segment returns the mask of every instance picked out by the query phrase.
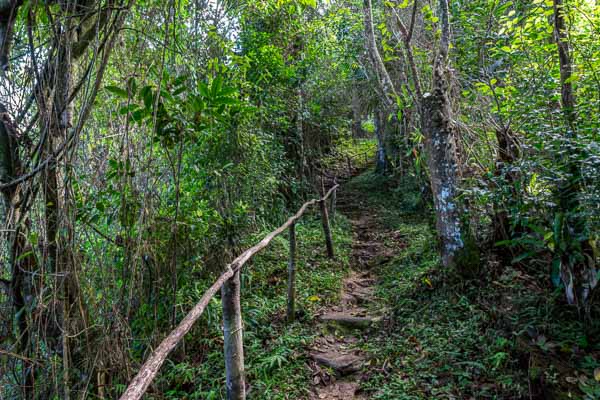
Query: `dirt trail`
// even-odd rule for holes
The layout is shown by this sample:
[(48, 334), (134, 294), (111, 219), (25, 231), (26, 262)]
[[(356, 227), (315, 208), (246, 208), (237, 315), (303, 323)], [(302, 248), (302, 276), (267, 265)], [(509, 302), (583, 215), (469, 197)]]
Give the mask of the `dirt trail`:
[(338, 199), (338, 210), (350, 219), (353, 229), (353, 246), (351, 262), (351, 273), (344, 279), (340, 304), (325, 309), (318, 316), (317, 328), (321, 333), (309, 350), (313, 375), (313, 391), (310, 396), (309, 400), (335, 400), (366, 399), (359, 391), (362, 378), (369, 365), (369, 355), (358, 348), (358, 344), (379, 328), (385, 316), (383, 312), (377, 309), (377, 300), (375, 296), (375, 286), (377, 278), (374, 272), (375, 267), (391, 257), (385, 246), (383, 238), (384, 231), (380, 225), (377, 217), (364, 201), (360, 193), (353, 192), (342, 187)]

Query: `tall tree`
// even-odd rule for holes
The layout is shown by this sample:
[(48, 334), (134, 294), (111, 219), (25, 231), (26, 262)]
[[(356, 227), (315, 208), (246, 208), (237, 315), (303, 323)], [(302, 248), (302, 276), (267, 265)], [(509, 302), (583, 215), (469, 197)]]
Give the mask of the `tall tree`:
[(396, 107), (396, 100), (398, 96), (394, 82), (392, 80), (379, 51), (375, 34), (375, 26), (373, 20), (373, 8), (371, 0), (364, 0), (363, 8), (364, 18), (366, 48), (381, 91), (380, 99), (381, 104), (375, 111), (375, 132), (378, 145), (377, 158), (377, 170), (384, 171), (388, 168), (389, 156), (386, 147), (386, 128), (388, 124), (388, 116), (395, 113)]
[(577, 139), (577, 121), (576, 100), (573, 85), (573, 64), (571, 54), (571, 48), (566, 19), (568, 14), (563, 0), (553, 0), (554, 22), (554, 35), (557, 46), (560, 74), (561, 96), (561, 104), (567, 132), (565, 136), (563, 154), (562, 158), (568, 174), (559, 185), (558, 189), (559, 209), (558, 221), (562, 221), (562, 234), (566, 237), (571, 237), (569, 248), (561, 250), (560, 259), (561, 278), (565, 287), (567, 299), (570, 304), (584, 305), (591, 292), (598, 284), (594, 250), (590, 244), (585, 219), (579, 214), (581, 189), (582, 173), (580, 165), (578, 147), (570, 143)]
[(464, 244), (460, 218), (460, 209), (457, 200), (457, 194), (459, 182), (456, 143), (456, 132), (452, 116), (452, 109), (449, 94), (448, 57), (450, 42), (450, 28), (448, 0), (439, 0), (439, 10), (441, 29), (441, 36), (438, 52), (434, 61), (431, 93), (424, 94), (423, 99), (422, 126), (425, 139), (431, 183), (436, 213), (436, 222), (438, 234), (440, 238), (442, 261), (445, 266), (453, 265), (459, 252), (463, 249)]

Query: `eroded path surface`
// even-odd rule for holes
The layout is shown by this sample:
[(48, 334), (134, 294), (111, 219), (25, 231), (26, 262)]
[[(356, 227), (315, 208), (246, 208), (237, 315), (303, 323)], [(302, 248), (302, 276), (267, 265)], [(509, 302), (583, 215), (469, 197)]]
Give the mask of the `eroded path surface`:
[(351, 191), (342, 187), (338, 199), (338, 211), (350, 218), (353, 229), (353, 247), (350, 274), (345, 278), (339, 304), (324, 310), (318, 315), (317, 328), (321, 333), (308, 352), (310, 356), (313, 373), (313, 389), (309, 400), (331, 400), (366, 399), (360, 392), (361, 382), (369, 368), (369, 355), (359, 348), (360, 341), (368, 340), (368, 336), (376, 333), (385, 319), (385, 311), (379, 308), (375, 292), (376, 276), (375, 271), (377, 266), (391, 258), (391, 250), (387, 249), (384, 239), (387, 233), (379, 223), (378, 218), (364, 201), (360, 193)]

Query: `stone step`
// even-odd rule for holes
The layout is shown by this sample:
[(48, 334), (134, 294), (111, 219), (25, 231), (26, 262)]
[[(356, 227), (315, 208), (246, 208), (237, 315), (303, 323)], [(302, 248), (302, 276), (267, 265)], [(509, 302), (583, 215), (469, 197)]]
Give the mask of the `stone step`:
[(359, 302), (365, 303), (370, 301), (373, 300), (374, 294), (374, 289), (371, 287), (354, 287), (350, 293), (356, 298), (357, 298)]
[(320, 316), (320, 320), (324, 322), (340, 326), (349, 329), (367, 329), (371, 327), (382, 320), (378, 317), (368, 316), (360, 316), (354, 315), (348, 312), (330, 312)]
[(345, 375), (351, 374), (360, 370), (365, 360), (365, 358), (355, 354), (350, 354), (333, 351), (328, 351), (324, 352), (312, 352), (310, 355), (316, 362), (332, 369), (342, 376)]
[(373, 278), (359, 277), (353, 277), (344, 281), (346, 287), (350, 288), (350, 290), (351, 290), (355, 288), (360, 288), (374, 290), (374, 287), (375, 281)]

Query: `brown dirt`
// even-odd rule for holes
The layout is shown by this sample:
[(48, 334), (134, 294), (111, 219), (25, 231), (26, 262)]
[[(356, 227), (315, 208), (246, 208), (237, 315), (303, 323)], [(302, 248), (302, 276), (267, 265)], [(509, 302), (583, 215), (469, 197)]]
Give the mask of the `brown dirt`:
[(378, 223), (376, 216), (370, 215), (368, 206), (362, 202), (359, 195), (341, 189), (338, 199), (338, 210), (350, 219), (353, 227), (353, 248), (351, 262), (351, 272), (344, 280), (340, 303), (325, 310), (318, 316), (318, 327), (321, 333), (308, 352), (311, 361), (310, 365), (313, 372), (313, 389), (308, 400), (356, 400), (367, 399), (360, 392), (361, 382), (369, 367), (369, 355), (357, 347), (360, 339), (365, 340), (372, 331), (376, 329), (384, 316), (381, 312), (375, 311), (377, 302), (375, 292), (376, 276), (372, 267), (391, 257), (381, 235), (382, 228)]

